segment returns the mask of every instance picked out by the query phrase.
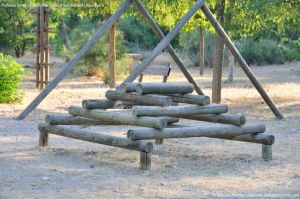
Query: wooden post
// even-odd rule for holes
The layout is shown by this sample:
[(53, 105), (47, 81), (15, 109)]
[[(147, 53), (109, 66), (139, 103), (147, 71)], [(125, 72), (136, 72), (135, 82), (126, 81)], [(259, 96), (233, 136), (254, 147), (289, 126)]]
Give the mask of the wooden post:
[(45, 147), (49, 145), (49, 134), (46, 132), (40, 132), (39, 135), (39, 146), (41, 147)]
[[(200, 95), (204, 95), (204, 94), (197, 82), (194, 80), (191, 74), (188, 69), (184, 66), (183, 62), (170, 44), (167, 47), (167, 49), (174, 60), (189, 82), (193, 84), (195, 88), (195, 91)], [(163, 40), (165, 37), (164, 33), (161, 30), (157, 24), (143, 5), (141, 1), (139, 0), (134, 0), (134, 2), (136, 5), (141, 14), (152, 29), (156, 35), (160, 40)]]
[(266, 161), (271, 161), (272, 159), (272, 145), (266, 145), (262, 144), (262, 158)]
[(50, 73), (49, 68), (50, 64), (49, 63), (49, 53), (50, 49), (49, 42), (49, 17), (50, 11), (49, 7), (44, 7), (44, 12), (45, 18), (44, 16), (44, 21), (45, 43), (44, 49), (45, 55), (45, 65), (44, 63), (45, 71), (45, 82), (44, 82), (46, 86), (48, 86), (50, 77)]
[(36, 22), (37, 24), (35, 32), (36, 30), (36, 89), (39, 89), (40, 87), (40, 70), (41, 66), (40, 61), (40, 11), (38, 6), (36, 9)]
[(143, 170), (150, 170), (151, 168), (151, 153), (144, 152), (140, 152), (140, 169)]
[(204, 60), (205, 59), (204, 52), (204, 32), (203, 28), (200, 28), (199, 33), (200, 31), (200, 33), (199, 37), (200, 35), (199, 50), (199, 59), (200, 75), (202, 76), (204, 73), (204, 63), (205, 65)]
[(44, 89), (45, 83), (44, 85), (45, 79), (45, 45), (45, 34), (44, 29), (45, 31), (44, 11), (44, 7), (40, 7), (40, 87), (38, 88), (43, 89)]
[(115, 45), (116, 41), (116, 23), (113, 23), (109, 30), (109, 87), (111, 88), (115, 88), (115, 83), (116, 85), (115, 78), (115, 71), (116, 53)]
[(272, 100), (268, 95), (267, 93), (261, 85), (251, 70), (248, 65), (234, 45), (224, 30), (219, 23), (215, 18), (209, 9), (206, 5), (202, 5), (201, 9), (206, 16), (207, 18), (215, 29), (218, 34), (221, 35), (223, 41), (231, 52), (245, 73), (264, 100), (269, 107), (273, 112), (278, 119), (283, 119), (284, 117), (278, 109)]
[(59, 83), (69, 72), (81, 59), (87, 52), (104, 34), (111, 26), (120, 16), (120, 15), (124, 13), (127, 8), (131, 3), (131, 0), (126, 0), (110, 18), (106, 21), (103, 24), (93, 38), (87, 42), (71, 60), (71, 61), (66, 64), (62, 69), (60, 73), (49, 83), (48, 87), (39, 94), (26, 108), (16, 119), (19, 120), (23, 119), (34, 109), (40, 104), (43, 100)]
[(173, 30), (169, 32), (169, 34), (160, 41), (160, 42), (149, 55), (146, 59), (144, 59), (142, 63), (138, 65), (126, 79), (120, 86), (120, 89), (124, 87), (126, 82), (133, 82), (143, 71), (155, 58), (160, 53), (166, 48), (181, 29), (193, 15), (197, 12), (200, 7), (204, 4), (205, 0), (197, 0), (193, 6), (191, 8), (182, 18), (176, 25)]

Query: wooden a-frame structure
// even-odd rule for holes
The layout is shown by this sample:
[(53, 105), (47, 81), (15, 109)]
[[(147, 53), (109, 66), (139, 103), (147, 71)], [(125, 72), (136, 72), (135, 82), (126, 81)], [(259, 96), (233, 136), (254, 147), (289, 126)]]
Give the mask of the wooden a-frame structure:
[(197, 12), (198, 9), (201, 9), (214, 28), (217, 33), (222, 37), (223, 41), (235, 58), (249, 79), (262, 97), (263, 99), (278, 119), (282, 119), (283, 116), (278, 109), (259, 82), (235, 46), (219, 23), (215, 18), (208, 7), (205, 4), (205, 0), (197, 0), (195, 3), (176, 25), (172, 31), (171, 31), (165, 36), (157, 24), (148, 12), (140, 0), (125, 0), (124, 2), (110, 18), (105, 21), (93, 38), (84, 45), (70, 62), (69, 62), (63, 67), (61, 71), (49, 84), (29, 105), (16, 119), (19, 120), (24, 118), (41, 103), (46, 96), (51, 92), (88, 51), (104, 34), (113, 24), (126, 10), (133, 2), (141, 14), (145, 19), (160, 40), (159, 44), (155, 47), (148, 57), (141, 62), (132, 72), (120, 86), (119, 88), (122, 88), (126, 82), (133, 82), (142, 72), (155, 58), (160, 53), (165, 49), (167, 49), (177, 65), (190, 83), (194, 85), (195, 90), (199, 95), (203, 95), (201, 88), (193, 78), (191, 74), (185, 66), (170, 44), (172, 40), (193, 15)]

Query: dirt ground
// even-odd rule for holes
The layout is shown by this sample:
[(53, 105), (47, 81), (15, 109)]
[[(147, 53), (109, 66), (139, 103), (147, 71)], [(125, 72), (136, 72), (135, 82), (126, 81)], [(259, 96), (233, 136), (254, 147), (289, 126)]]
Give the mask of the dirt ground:
[[(35, 97), (39, 92), (34, 87), (34, 74), (26, 76), (22, 88), (26, 93), (23, 104), (0, 105), (0, 198), (132, 198), (239, 198), (243, 197), (254, 198), (300, 198), (300, 66), (300, 62), (282, 65), (252, 67), (253, 71), (266, 89), (274, 101), (285, 116), (285, 120), (277, 120), (239, 68), (235, 68), (235, 82), (231, 84), (224, 82), (222, 91), (223, 98), (222, 103), (228, 104), (231, 113), (240, 113), (246, 115), (248, 123), (263, 122), (267, 127), (267, 134), (272, 134), (277, 138), (273, 148), (273, 161), (267, 163), (261, 159), (261, 145), (234, 141), (203, 138), (175, 139), (165, 140), (165, 145), (155, 145), (152, 157), (152, 170), (144, 172), (138, 169), (139, 159), (138, 152), (85, 142), (52, 135), (50, 137), (50, 148), (39, 148), (37, 124), (43, 120), (46, 114), (66, 114), (66, 107), (73, 105), (80, 106), (82, 100), (87, 99), (104, 98), (104, 94), (108, 87), (95, 78), (68, 76), (25, 120), (19, 121), (13, 120)], [(200, 77), (198, 68), (189, 68), (207, 95), (211, 94), (211, 81), (212, 73), (211, 69), (206, 69), (204, 76)], [(95, 131), (124, 137), (130, 126), (103, 126), (99, 127), (78, 127), (91, 129)], [(173, 62), (170, 82), (186, 82)], [(61, 60), (56, 60), (56, 66), (52, 70), (52, 77), (60, 70)], [(189, 125), (205, 125), (206, 123), (181, 121)], [(160, 78), (151, 78), (147, 81), (161, 81)], [(24, 59), (23, 63), (30, 64), (31, 59)], [(226, 81), (226, 68), (223, 75)], [(161, 61), (159, 57), (157, 62)]]

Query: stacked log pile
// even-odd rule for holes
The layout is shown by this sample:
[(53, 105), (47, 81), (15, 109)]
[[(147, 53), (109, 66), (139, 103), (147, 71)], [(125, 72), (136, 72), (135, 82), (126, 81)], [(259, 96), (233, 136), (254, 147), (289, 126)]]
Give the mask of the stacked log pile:
[[(151, 152), (153, 148), (153, 144), (149, 140), (154, 139), (157, 144), (162, 144), (164, 139), (199, 137), (205, 137), (249, 142), (262, 144), (262, 152), (264, 160), (271, 160), (272, 156), (271, 147), (275, 140), (274, 136), (264, 134), (266, 129), (264, 124), (246, 124), (246, 118), (241, 115), (228, 113), (228, 106), (219, 104), (210, 104), (210, 99), (208, 96), (196, 95), (191, 94), (194, 90), (193, 84), (157, 83), (126, 83), (124, 88), (115, 90), (117, 91), (110, 90), (106, 92), (106, 99), (90, 99), (82, 101), (82, 107), (72, 106), (68, 108), (69, 116), (46, 115), (45, 122), (39, 124), (38, 128), (40, 132), (40, 146), (48, 146), (48, 134), (53, 134), (121, 148), (140, 151), (140, 169), (150, 169), (151, 165)], [(146, 128), (130, 128), (127, 132), (127, 138), (124, 138), (86, 131), (78, 128), (66, 127), (66, 125), (125, 125), (145, 127)], [(184, 126), (176, 124), (181, 119), (201, 121), (212, 123), (208, 125)]]

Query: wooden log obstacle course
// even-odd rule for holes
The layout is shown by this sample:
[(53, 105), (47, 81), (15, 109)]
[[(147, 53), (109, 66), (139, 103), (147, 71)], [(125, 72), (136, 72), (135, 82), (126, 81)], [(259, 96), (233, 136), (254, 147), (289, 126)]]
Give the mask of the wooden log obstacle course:
[(44, 89), (46, 85), (47, 86), (48, 86), (50, 77), (49, 68), (52, 64), (49, 64), (49, 55), (50, 51), (49, 38), (49, 34), (50, 30), (49, 25), (49, 19), (50, 9), (49, 7), (41, 6), (42, 7), (37, 7), (34, 13), (35, 15), (36, 13), (36, 29), (34, 30), (36, 33), (36, 88), (39, 89)]
[(170, 32), (166, 36), (162, 31), (158, 25), (143, 4), (141, 0), (125, 0), (114, 13), (108, 19), (104, 21), (102, 25), (96, 33), (60, 71), (57, 75), (41, 93), (24, 109), (16, 119), (19, 120), (23, 119), (36, 108), (53, 89), (54, 89), (85, 55), (88, 51), (104, 34), (108, 30), (114, 25), (117, 20), (128, 8), (132, 3), (151, 28), (160, 41), (158, 44), (148, 56), (144, 58), (142, 62), (137, 65), (131, 73), (123, 82), (119, 87), (121, 91), (126, 85), (126, 83), (132, 83), (138, 76), (143, 75), (143, 73), (154, 59), (164, 50), (167, 50), (172, 58), (186, 78), (188, 82), (192, 84), (196, 93), (203, 96), (204, 94), (199, 85), (194, 79), (192, 75), (183, 62), (170, 43), (182, 28), (195, 14), (200, 9), (218, 34), (223, 39), (224, 43), (251, 82), (277, 118), (282, 120), (283, 116), (253, 73), (250, 68), (241, 55), (222, 27), (206, 5), (205, 4), (205, 0), (197, 0), (185, 15), (181, 18)]
[[(53, 134), (71, 138), (132, 150), (140, 151), (140, 168), (146, 170), (151, 169), (151, 153), (153, 149), (153, 144), (148, 140), (155, 139), (157, 144), (163, 144), (163, 139), (204, 137), (222, 139), (255, 143), (262, 144), (262, 159), (267, 160), (272, 160), (272, 146), (275, 141), (274, 135), (265, 135), (266, 127), (262, 124), (246, 124), (246, 118), (241, 115), (228, 113), (228, 107), (225, 105), (210, 104), (210, 97), (201, 95), (193, 95), (194, 88), (192, 84), (186, 83), (126, 83), (124, 89), (115, 91), (109, 89), (106, 93), (106, 99), (92, 99), (84, 100), (81, 107), (71, 106), (67, 109), (70, 115), (66, 116), (47, 115), (44, 121), (37, 126), (40, 132), (39, 146), (48, 146), (49, 134)], [(97, 133), (77, 128), (65, 127), (68, 125), (130, 125), (129, 129), (126, 130), (127, 134), (126, 138)], [(202, 125), (185, 126), (177, 124), (181, 119), (208, 122), (210, 125)], [(124, 104), (133, 104), (132, 109), (119, 109)], [(136, 129), (134, 126), (145, 127)]]

